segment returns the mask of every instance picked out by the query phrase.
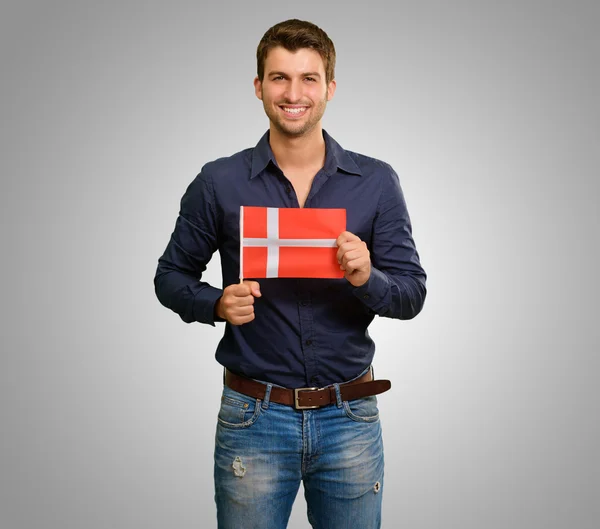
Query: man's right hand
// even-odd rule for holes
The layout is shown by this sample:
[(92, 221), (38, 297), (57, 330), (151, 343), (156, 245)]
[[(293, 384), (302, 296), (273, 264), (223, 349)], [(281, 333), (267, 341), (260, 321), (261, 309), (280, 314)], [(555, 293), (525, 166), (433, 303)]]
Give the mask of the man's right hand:
[(254, 297), (260, 297), (261, 295), (259, 282), (254, 281), (245, 281), (242, 283), (238, 283), (230, 285), (225, 288), (221, 297), (217, 302), (215, 312), (218, 317), (227, 321), (233, 325), (241, 325), (252, 321), (255, 317), (253, 303), (254, 305)]

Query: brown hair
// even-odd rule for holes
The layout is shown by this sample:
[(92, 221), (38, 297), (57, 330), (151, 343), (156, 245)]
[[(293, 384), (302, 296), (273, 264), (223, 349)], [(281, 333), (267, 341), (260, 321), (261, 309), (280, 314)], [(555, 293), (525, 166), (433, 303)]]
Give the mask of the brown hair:
[(257, 74), (260, 81), (264, 79), (264, 66), (268, 52), (279, 45), (292, 52), (302, 48), (310, 48), (318, 52), (323, 60), (327, 83), (331, 82), (334, 78), (336, 56), (334, 44), (325, 32), (313, 23), (296, 19), (290, 19), (272, 26), (263, 36), (257, 48)]

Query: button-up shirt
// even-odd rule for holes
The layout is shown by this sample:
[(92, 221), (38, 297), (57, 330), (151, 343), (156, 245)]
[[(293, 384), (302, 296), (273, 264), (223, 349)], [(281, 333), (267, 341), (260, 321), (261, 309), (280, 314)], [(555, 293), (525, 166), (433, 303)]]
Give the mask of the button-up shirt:
[[(315, 175), (304, 208), (346, 208), (347, 229), (367, 244), (372, 265), (370, 277), (364, 285), (355, 288), (347, 279), (287, 278), (258, 279), (262, 296), (254, 299), (255, 320), (242, 325), (232, 325), (227, 321), (215, 355), (218, 362), (238, 374), (290, 388), (321, 387), (353, 378), (367, 368), (373, 360), (375, 345), (367, 329), (375, 316), (409, 320), (422, 310), (426, 294), (426, 276), (413, 240), (411, 223), (398, 176), (389, 164), (342, 148), (327, 132), (323, 131), (326, 153), (324, 166)], [(156, 295), (162, 304), (177, 313), (185, 323), (197, 322), (213, 325), (220, 321), (215, 315), (215, 305), (226, 286), (240, 282), (240, 205), (298, 209), (299, 205), (293, 186), (279, 167), (270, 146), (268, 130), (255, 147), (205, 164), (184, 193), (172, 236), (159, 260), (154, 282)], [(222, 288), (205, 283), (201, 277), (215, 251), (219, 252), (222, 270)]]

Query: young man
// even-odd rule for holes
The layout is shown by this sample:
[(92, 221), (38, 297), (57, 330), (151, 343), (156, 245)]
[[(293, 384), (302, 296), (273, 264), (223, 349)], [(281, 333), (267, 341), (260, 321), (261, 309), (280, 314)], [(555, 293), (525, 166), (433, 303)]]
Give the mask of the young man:
[[(426, 279), (411, 233), (411, 224), (397, 175), (387, 163), (345, 150), (322, 129), (321, 118), (336, 89), (334, 45), (324, 31), (311, 23), (294, 19), (277, 24), (267, 31), (258, 45), (255, 90), (270, 121), (269, 129), (254, 148), (206, 164), (185, 192), (173, 234), (159, 262), (155, 278), (155, 290), (160, 302), (180, 315), (184, 322), (225, 323), (225, 330), (216, 352), (216, 360), (224, 366), (224, 387), (217, 423), (214, 472), (218, 525), (220, 529), (285, 528), (301, 481), (304, 485), (310, 523), (314, 528), (367, 529), (380, 527), (384, 469), (382, 441), (376, 395), (390, 388), (387, 380), (374, 380), (371, 367), (375, 346), (366, 329), (376, 315), (406, 320), (415, 317), (422, 309), (426, 293)], [(240, 282), (239, 214), (240, 205), (285, 208), (345, 208), (348, 228), (337, 237), (337, 256), (344, 279), (273, 278)], [(223, 290), (201, 281), (201, 275), (217, 249), (222, 259)]]

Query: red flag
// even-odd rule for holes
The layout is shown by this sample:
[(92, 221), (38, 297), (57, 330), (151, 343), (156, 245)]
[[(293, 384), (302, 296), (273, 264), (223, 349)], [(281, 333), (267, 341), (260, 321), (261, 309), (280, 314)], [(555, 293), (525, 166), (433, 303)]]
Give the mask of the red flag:
[(325, 278), (340, 278), (344, 276), (336, 257), (338, 248), (335, 241), (341, 232), (346, 230), (346, 209), (294, 208), (275, 208), (242, 206), (240, 213), (240, 263), (241, 277), (258, 278), (296, 277)]

